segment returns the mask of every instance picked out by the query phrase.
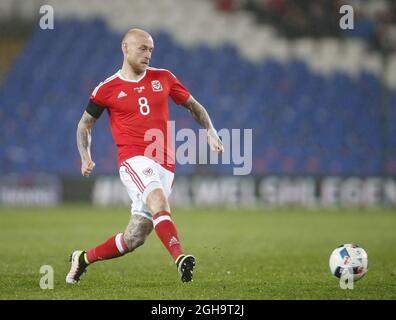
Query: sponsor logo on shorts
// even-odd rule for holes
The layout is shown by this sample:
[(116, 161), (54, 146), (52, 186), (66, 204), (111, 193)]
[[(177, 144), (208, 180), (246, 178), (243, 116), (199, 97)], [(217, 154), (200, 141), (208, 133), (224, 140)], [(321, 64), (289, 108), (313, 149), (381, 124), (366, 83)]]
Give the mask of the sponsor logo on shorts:
[(147, 176), (151, 176), (153, 173), (153, 169), (149, 167), (150, 168), (147, 168), (143, 170), (143, 174)]

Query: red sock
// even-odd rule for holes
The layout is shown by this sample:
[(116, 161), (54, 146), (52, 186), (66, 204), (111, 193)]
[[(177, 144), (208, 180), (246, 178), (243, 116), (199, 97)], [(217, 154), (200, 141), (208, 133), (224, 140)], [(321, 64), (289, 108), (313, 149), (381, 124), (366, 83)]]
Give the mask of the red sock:
[(87, 251), (87, 258), (89, 263), (95, 262), (99, 260), (105, 260), (115, 258), (121, 256), (128, 251), (125, 243), (123, 237), (123, 233), (118, 234), (113, 236), (103, 243), (98, 246)]
[(182, 250), (178, 235), (177, 230), (171, 218), (171, 213), (164, 211), (159, 212), (153, 216), (153, 222), (154, 228), (158, 236), (175, 261), (182, 254)]

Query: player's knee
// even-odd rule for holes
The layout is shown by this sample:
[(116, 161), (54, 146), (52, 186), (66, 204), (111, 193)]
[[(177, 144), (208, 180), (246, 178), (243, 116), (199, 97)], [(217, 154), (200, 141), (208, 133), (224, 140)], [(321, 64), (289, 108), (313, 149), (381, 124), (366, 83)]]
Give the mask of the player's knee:
[(147, 197), (146, 203), (152, 214), (154, 214), (161, 211), (169, 211), (170, 209), (168, 201), (162, 189), (158, 188), (150, 192), (148, 196)]

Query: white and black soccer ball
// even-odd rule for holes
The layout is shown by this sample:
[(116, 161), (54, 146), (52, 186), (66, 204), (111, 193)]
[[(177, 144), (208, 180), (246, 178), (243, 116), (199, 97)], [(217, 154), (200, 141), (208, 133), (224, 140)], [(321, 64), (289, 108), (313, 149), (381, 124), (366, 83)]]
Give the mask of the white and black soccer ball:
[(367, 273), (368, 269), (368, 256), (365, 250), (359, 246), (355, 244), (344, 244), (333, 250), (330, 256), (329, 263), (331, 272), (335, 277), (339, 278), (347, 272), (353, 276), (353, 281), (356, 281), (360, 279)]

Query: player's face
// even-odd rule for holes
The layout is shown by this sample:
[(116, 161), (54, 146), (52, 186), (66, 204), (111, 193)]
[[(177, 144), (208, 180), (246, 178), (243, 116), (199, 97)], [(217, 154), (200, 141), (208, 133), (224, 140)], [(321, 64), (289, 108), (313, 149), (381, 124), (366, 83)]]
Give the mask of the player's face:
[(144, 72), (149, 65), (149, 64), (154, 46), (153, 41), (151, 37), (139, 37), (132, 42), (128, 45), (128, 49), (126, 53), (128, 63), (129, 63), (134, 70), (140, 73)]

